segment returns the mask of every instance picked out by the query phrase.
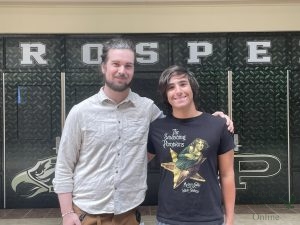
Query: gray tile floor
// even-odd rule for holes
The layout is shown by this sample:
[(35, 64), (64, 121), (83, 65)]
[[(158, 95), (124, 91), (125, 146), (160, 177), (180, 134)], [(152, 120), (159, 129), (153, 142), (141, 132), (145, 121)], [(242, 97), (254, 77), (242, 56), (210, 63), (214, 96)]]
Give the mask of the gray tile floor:
[[(296, 204), (294, 205), (236, 205), (235, 213), (235, 225), (296, 225), (300, 224), (300, 205)], [(49, 209), (0, 209), (0, 225), (60, 225), (61, 221), (59, 209), (53, 208)], [(156, 206), (142, 206), (140, 209), (144, 223), (146, 225), (155, 225), (155, 218)]]

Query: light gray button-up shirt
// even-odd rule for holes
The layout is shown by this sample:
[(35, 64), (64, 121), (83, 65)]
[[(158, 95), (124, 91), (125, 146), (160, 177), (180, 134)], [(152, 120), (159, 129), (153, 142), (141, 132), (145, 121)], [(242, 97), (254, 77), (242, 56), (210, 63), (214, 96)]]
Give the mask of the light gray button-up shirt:
[(127, 211), (141, 204), (144, 200), (147, 187), (146, 181), (147, 171), (147, 153), (146, 149), (149, 123), (162, 116), (162, 113), (152, 100), (138, 95), (130, 91), (129, 95), (123, 102), (116, 104), (107, 97), (101, 88), (99, 93), (74, 106), (69, 113), (67, 117), (62, 135), (58, 153), (55, 173), (55, 177), (53, 181), (55, 193), (63, 193), (72, 192), (73, 196), (73, 202), (81, 209), (91, 214), (110, 213), (119, 214)]

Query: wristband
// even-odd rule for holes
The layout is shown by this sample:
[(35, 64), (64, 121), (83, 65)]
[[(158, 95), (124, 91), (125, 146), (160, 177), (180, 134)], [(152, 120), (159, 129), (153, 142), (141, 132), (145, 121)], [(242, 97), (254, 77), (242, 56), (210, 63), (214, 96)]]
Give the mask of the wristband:
[(69, 211), (65, 213), (62, 214), (62, 218), (67, 215), (72, 213), (76, 213), (72, 210), (70, 211)]

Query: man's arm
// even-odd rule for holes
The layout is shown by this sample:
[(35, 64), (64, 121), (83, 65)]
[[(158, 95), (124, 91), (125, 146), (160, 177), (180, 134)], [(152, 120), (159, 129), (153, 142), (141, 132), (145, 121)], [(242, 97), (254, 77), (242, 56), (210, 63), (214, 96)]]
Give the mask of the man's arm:
[(63, 225), (81, 225), (78, 216), (73, 212), (72, 198), (74, 169), (79, 155), (79, 151), (81, 142), (81, 134), (80, 129), (78, 126), (78, 121), (77, 112), (74, 106), (70, 111), (66, 120), (61, 139), (58, 152), (55, 170), (55, 176), (53, 180), (53, 185), (55, 193), (57, 193), (60, 205), (63, 221)]
[(72, 204), (72, 193), (59, 193), (58, 196), (63, 221), (63, 225), (81, 225), (81, 223), (77, 214), (74, 212)]
[(226, 119), (226, 123), (228, 127), (228, 130), (232, 133), (234, 133), (234, 126), (233, 122), (229, 116), (225, 114), (221, 111), (217, 111), (211, 115), (218, 116), (219, 116)]
[(234, 169), (234, 152), (235, 151), (231, 150), (227, 152), (218, 156), (219, 168), (220, 179), (221, 185), (222, 195), (224, 204), (225, 216), (225, 225), (233, 225), (234, 223), (234, 209), (236, 192), (235, 188)]

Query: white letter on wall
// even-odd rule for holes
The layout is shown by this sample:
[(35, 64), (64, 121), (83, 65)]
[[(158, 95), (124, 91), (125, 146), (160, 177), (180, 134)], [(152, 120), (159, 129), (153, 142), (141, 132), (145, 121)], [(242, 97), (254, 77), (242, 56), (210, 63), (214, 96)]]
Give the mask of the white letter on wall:
[(257, 42), (249, 41), (248, 43), (247, 41), (248, 49), (248, 57), (247, 62), (250, 63), (270, 63), (271, 61), (271, 57), (267, 55), (268, 51), (264, 48), (270, 48), (271, 46), (271, 42), (269, 41), (265, 41)]
[(211, 43), (207, 42), (188, 42), (187, 44), (190, 50), (189, 51), (189, 58), (187, 62), (190, 63), (201, 63), (200, 58), (201, 57), (206, 57), (212, 54), (212, 49), (213, 47)]
[(41, 65), (45, 65), (47, 64), (47, 60), (46, 60), (42, 57), (46, 52), (46, 45), (41, 43), (21, 43), (20, 46), (22, 49), (22, 57), (21, 64), (34, 64), (33, 60), (34, 58), (35, 62)]
[[(84, 44), (82, 47), (82, 61), (87, 64), (100, 64), (101, 62), (101, 57), (103, 46), (102, 44)], [(97, 58), (93, 59), (92, 58), (92, 51), (96, 51)]]
[(136, 46), (136, 53), (140, 56), (144, 56), (142, 57), (137, 57), (136, 59), (138, 63), (145, 64), (152, 64), (157, 63), (159, 59), (158, 54), (156, 51), (148, 50), (151, 49), (158, 49), (158, 44), (157, 42), (153, 42), (151, 43), (138, 43)]

